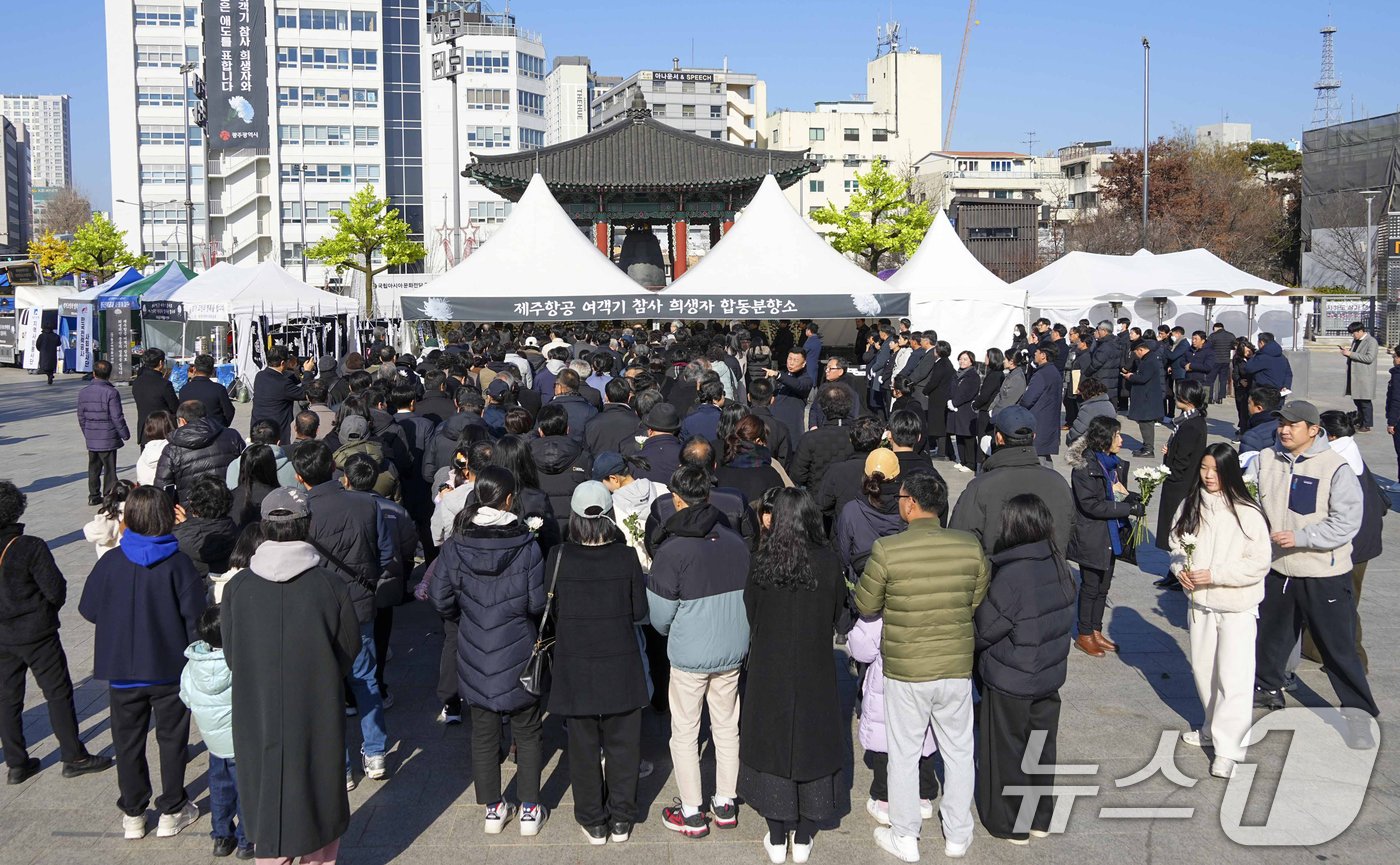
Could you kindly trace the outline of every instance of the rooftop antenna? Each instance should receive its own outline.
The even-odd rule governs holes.
[[[877,27],[877,57],[887,53],[898,53],[900,41],[900,24],[894,20]]]
[[[1037,139],[1035,130],[1027,133],[1027,138],[1023,140],[1026,143],[1028,155],[1035,156],[1035,144]]]
[[[1340,123],[1342,118],[1338,93],[1342,82],[1336,77],[1333,38],[1338,29],[1330,24],[1330,12],[1328,24],[1320,30],[1323,40],[1321,71],[1319,78],[1314,86],[1316,97],[1312,121],[1312,128],[1326,127]]]

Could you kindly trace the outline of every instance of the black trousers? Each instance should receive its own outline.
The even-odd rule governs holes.
[[[437,698],[444,702],[455,699],[460,700],[458,673],[457,638],[459,619],[443,619],[444,639],[440,660],[437,690]]]
[[[134,688],[109,688],[110,719],[120,794],[117,807],[129,816],[143,815],[151,801],[152,789],[149,767],[146,757],[147,735],[153,719],[160,759],[161,795],[155,799],[155,808],[163,814],[177,814],[189,800],[184,785],[191,715],[179,696],[179,684],[175,683]]]
[[[116,451],[104,451],[100,452],[88,451],[88,484],[90,497],[101,497],[116,485]]]
[[[65,654],[58,635],[55,634],[38,642],[25,645],[0,647],[0,744],[3,748],[6,765],[13,767],[23,767],[29,759],[22,718],[26,683],[26,670],[31,671],[46,700],[51,728],[59,743],[62,762],[69,763],[84,759],[88,755],[80,738],[73,697],[73,687]]]
[[[1066,395],[1063,400],[1064,413],[1063,426],[1072,426],[1078,414],[1080,406],[1080,401],[1078,397],[1073,395]]]
[[[1058,692],[1040,699],[1020,699],[985,687],[978,709],[977,767],[975,799],[982,824],[993,837],[1027,839],[1029,830],[1048,831],[1056,798],[1048,792],[1055,783],[1054,771],[1044,774],[1029,774],[1022,771],[1022,763],[1032,731],[1043,730],[1047,734],[1037,765],[1052,766],[1056,763],[1056,744],[1061,702]],[[1008,787],[1046,787],[1046,795],[1036,796],[1036,807],[1030,824],[1017,831],[1016,823],[1025,795],[1005,792]]]
[[[1374,716],[1380,715],[1355,647],[1355,609],[1351,573],[1327,577],[1289,578],[1271,570],[1265,581],[1265,597],[1259,608],[1259,624],[1256,642],[1256,689],[1275,692],[1282,687],[1287,661],[1304,625],[1308,627],[1341,707],[1361,709]]]
[[[1373,401],[1368,399],[1355,399],[1353,400],[1358,418],[1358,426],[1369,428],[1373,426]]]
[[[377,663],[375,675],[381,695],[385,694],[385,670],[388,658],[388,649],[394,621],[394,608],[390,606],[376,609],[373,625],[373,638]]]
[[[1212,370],[1207,379],[1209,386],[1208,390],[1213,401],[1219,403],[1225,399],[1231,381],[1230,368],[1228,364],[1218,362]]]
[[[634,823],[638,820],[637,792],[640,761],[641,709],[625,713],[603,716],[568,716],[567,721],[568,761],[576,821],[582,826],[595,826],[611,821]],[[600,749],[606,765],[600,760]]]
[[[502,713],[475,706],[471,707],[473,771],[477,804],[487,805],[502,801],[501,768],[501,730],[503,717],[509,720],[512,738],[516,747],[516,796],[520,803],[539,803],[542,766],[541,710],[539,703],[535,702],[524,708],[513,712]]]
[[[882,802],[888,802],[888,753],[866,750],[868,764],[872,770],[872,778],[869,790],[870,798]],[[919,759],[919,782],[920,798],[932,800],[937,798],[939,793],[939,783],[936,770],[936,759],[932,755]]]
[[[1081,635],[1087,635],[1103,629],[1103,617],[1106,606],[1106,601],[1113,577],[1116,559],[1110,558],[1108,567],[1103,570],[1081,565],[1081,584],[1078,602],[1078,630]],[[1114,526],[1110,526],[1110,531],[1114,530]]]

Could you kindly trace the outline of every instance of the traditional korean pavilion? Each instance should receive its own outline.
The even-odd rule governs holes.
[[[771,174],[784,189],[821,166],[804,151],[754,149],[699,136],[656,120],[639,92],[623,118],[583,137],[539,149],[500,155],[475,156],[462,172],[508,200],[519,201],[534,174],[541,175],[552,194],[577,225],[592,226],[592,237],[604,255],[611,255],[613,224],[668,224],[673,280],[685,273],[687,232],[690,225],[708,224],[713,244],[733,225],[734,215],[752,199],[766,175]]]

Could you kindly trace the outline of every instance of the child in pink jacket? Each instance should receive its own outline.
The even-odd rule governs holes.
[[[883,619],[876,617],[857,621],[848,638],[848,651],[854,660],[867,666],[862,684],[862,708],[859,727],[859,740],[867,755],[867,765],[874,771],[865,810],[882,825],[890,825],[888,806],[887,775],[888,750],[883,693],[883,660],[880,650]],[[932,800],[938,796],[938,782],[932,755],[937,749],[931,726],[926,732],[919,769],[922,819],[932,819],[934,812]]]

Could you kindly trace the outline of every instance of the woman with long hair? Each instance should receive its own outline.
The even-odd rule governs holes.
[[[828,546],[819,509],[807,491],[790,487],[776,492],[769,501],[770,523],[753,557],[744,596],[751,636],[748,658],[748,685],[741,711],[739,794],[768,822],[764,846],[772,863],[785,862],[789,843],[794,863],[808,861],[817,824],[834,816],[842,767],[841,746],[844,740],[831,646],[832,631],[846,604],[841,565]]]
[[[150,485],[154,483],[157,465],[167,443],[167,436],[176,429],[174,419],[170,411],[158,410],[147,416],[143,431],[145,444],[138,458],[136,466],[137,484]]]
[[[1206,420],[1209,392],[1205,384],[1199,381],[1187,379],[1177,383],[1174,399],[1179,412],[1174,422],[1174,429],[1168,442],[1162,449],[1163,463],[1172,472],[1162,484],[1155,546],[1163,550],[1170,550],[1169,540],[1176,511],[1197,479],[1202,458],[1206,450],[1208,432]],[[1157,587],[1178,590],[1181,584],[1169,573],[1154,583]]]
[[[560,533],[549,498],[540,488],[539,471],[527,439],[521,436],[503,435],[494,445],[491,455],[491,464],[506,468],[516,480],[517,492],[513,500],[514,511],[539,538],[541,546],[545,552],[560,540]],[[473,497],[469,494],[468,505]]]
[[[951,397],[956,371],[951,361],[952,347],[946,340],[938,340],[932,349],[936,357],[922,391],[927,409],[926,442],[932,456],[940,446],[944,448],[944,454],[950,461],[954,459],[951,448],[943,442],[948,432],[946,405]]]
[[[721,407],[715,440],[718,448],[717,457],[720,464],[726,463],[731,458],[730,441],[740,420],[750,415],[750,409],[740,402],[728,401]]]
[[[1011,346],[1005,353],[1007,355],[1018,355],[1028,349],[1029,341],[1026,327],[1020,323],[1013,326],[1013,338]]]
[[[648,611],[643,574],[639,563],[610,514],[613,502],[605,484],[588,480],[576,488],[570,501],[569,541],[552,549],[545,564],[547,579],[553,579],[555,635],[553,678],[548,705],[549,713],[567,718],[568,762],[576,819],[591,845],[627,841],[638,818],[637,789],[640,769],[641,711],[650,701],[635,624],[645,621]]]
[[[1001,529],[990,561],[992,573],[986,598],[976,609],[974,620],[982,699],[979,705],[978,767],[976,798],[981,821],[989,834],[1019,844],[1028,844],[1028,835],[1017,827],[1022,795],[1005,795],[1005,790],[1036,785],[1054,786],[1054,779],[1026,773],[1021,767],[1032,731],[1045,731],[1046,738],[1040,752],[1040,765],[1054,765],[1060,706],[1059,688],[1065,683],[1069,647],[1062,638],[1074,621],[1075,582],[1053,539],[1054,518],[1043,500],[1034,494],[1023,494],[1010,498],[1002,512]],[[1054,804],[1051,797],[1040,797],[1028,830],[1038,834],[1048,833]]]
[[[430,599],[444,619],[458,619],[457,642],[459,691],[471,710],[473,769],[477,803],[486,806],[484,832],[498,835],[518,809],[503,798],[499,757],[502,724],[508,720],[516,748],[520,833],[526,836],[536,835],[549,815],[539,797],[542,761],[540,700],[522,687],[519,678],[530,657],[546,595],[544,564],[538,543],[514,509],[518,488],[516,478],[504,466],[485,467],[476,478],[473,501],[458,515],[453,536],[442,546],[429,587]]]
[[[947,425],[950,453],[958,471],[972,472],[976,465],[976,450],[973,437],[976,412],[974,405],[980,390],[980,382],[973,353],[969,351],[961,351],[957,359],[957,367],[947,403]]]
[[[991,429],[991,408],[998,396],[1005,373],[1004,368],[1005,356],[1001,349],[989,348],[985,355],[981,383],[973,405],[976,415],[973,432],[973,446],[975,450],[977,440]]]
[[[749,502],[757,502],[768,488],[787,486],[782,475],[774,466],[771,452],[767,444],[767,429],[761,418],[748,414],[737,423],[725,442],[724,447],[726,458],[714,474],[719,485],[740,490]]]
[[[1080,565],[1081,581],[1078,608],[1078,633],[1074,646],[1092,657],[1104,657],[1106,652],[1117,652],[1117,645],[1103,633],[1103,618],[1116,560],[1122,554],[1129,517],[1145,514],[1138,492],[1127,490],[1128,463],[1119,457],[1122,444],[1121,428],[1116,418],[1098,417],[1091,422],[1083,437],[1069,450],[1068,459],[1072,467],[1071,488],[1075,503],[1071,540],[1066,558]]]
[[[1244,759],[1252,714],[1258,608],[1265,595],[1264,582],[1270,568],[1272,552],[1268,524],[1245,484],[1237,452],[1230,444],[1218,443],[1207,447],[1186,495],[1172,516],[1170,544],[1171,568],[1190,597],[1189,625],[1193,676],[1205,716],[1200,729],[1182,734],[1183,742],[1199,747],[1213,747],[1212,776],[1233,778],[1235,764]]]
[[[1255,353],[1255,347],[1246,336],[1236,338],[1233,348],[1231,360],[1231,375],[1238,420],[1236,434],[1242,434],[1248,428],[1249,416],[1248,403],[1249,391],[1253,388],[1252,377],[1243,369]]]
[[[238,483],[234,490],[230,516],[239,527],[259,520],[259,509],[266,495],[280,486],[277,477],[275,457],[272,448],[266,445],[255,444],[249,446],[243,453],[240,461]]]

